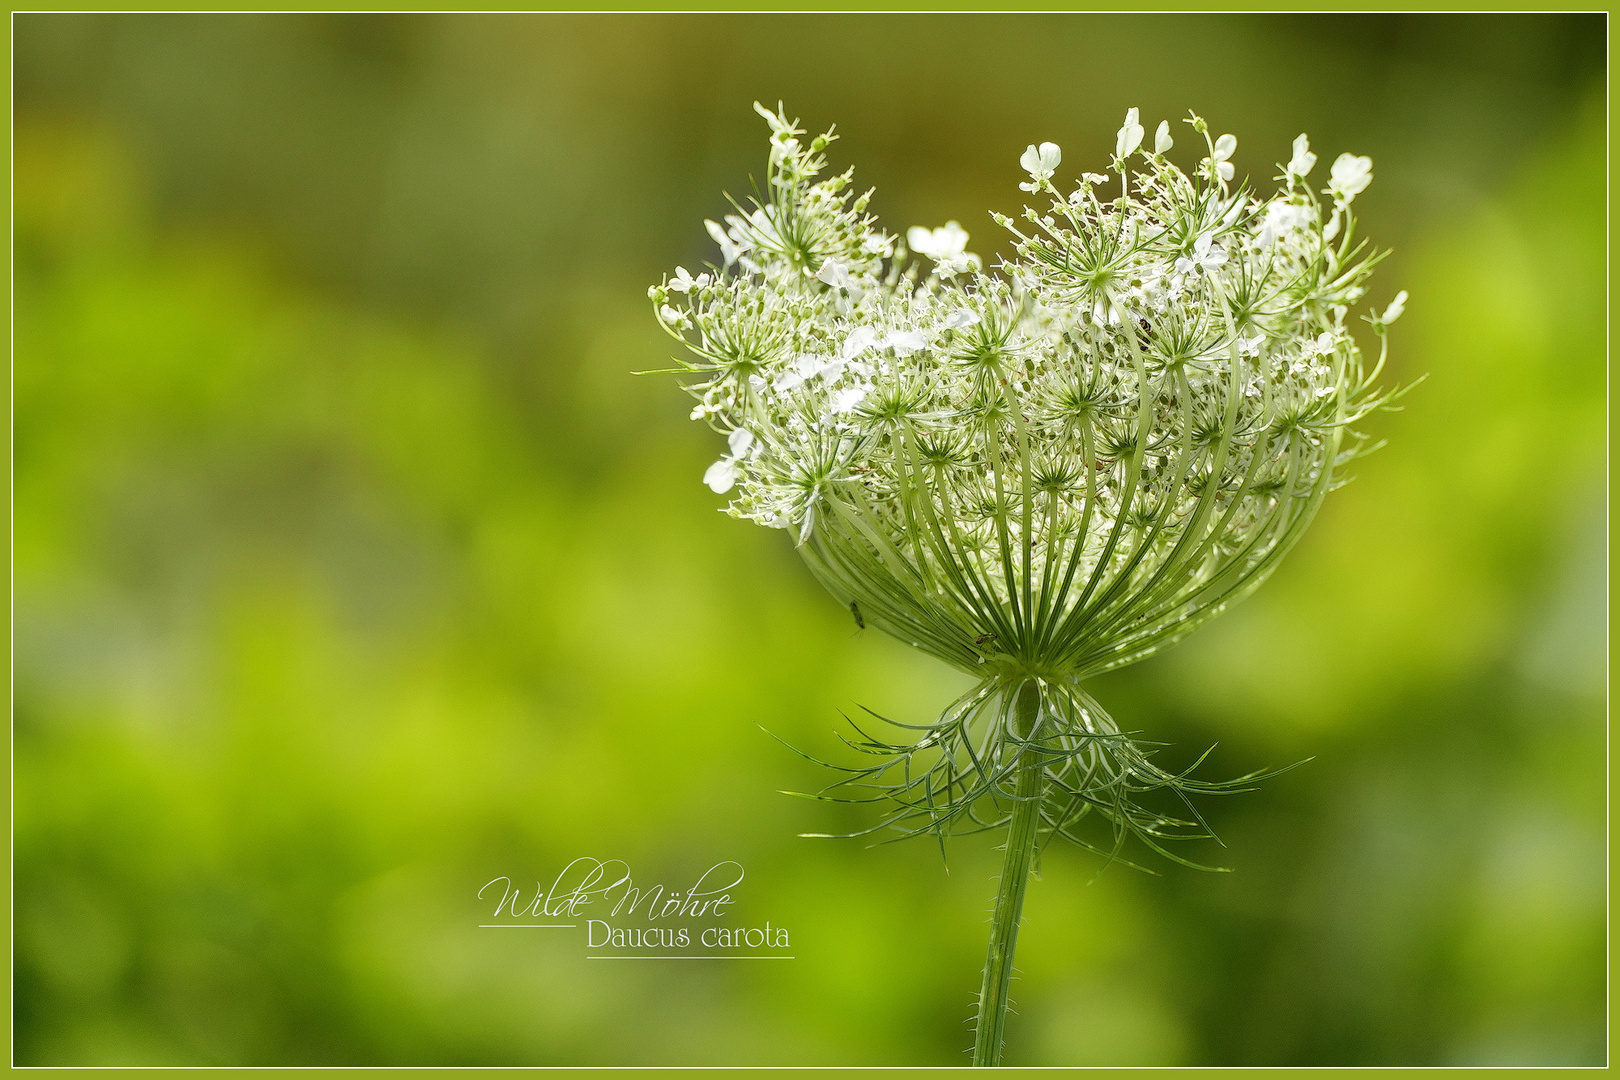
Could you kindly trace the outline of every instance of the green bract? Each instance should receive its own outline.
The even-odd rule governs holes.
[[[905,744],[859,740],[879,760],[841,783],[870,786],[897,804],[881,825],[939,833],[1002,823],[1021,800],[1039,803],[1039,828],[1072,836],[1075,821],[1092,811],[1149,842],[1197,833],[1195,826],[1134,805],[1141,789],[1227,790],[1158,770],[1081,686],[1082,680],[1157,653],[1259,586],[1298,537],[1365,441],[1350,425],[1389,397],[1376,387],[1387,327],[1406,299],[1367,319],[1381,346],[1371,369],[1345,323],[1378,257],[1357,241],[1349,204],[1371,179],[1369,159],[1342,155],[1321,194],[1306,180],[1316,160],[1302,135],[1271,196],[1232,183],[1235,138],[1210,139],[1202,119],[1188,120],[1207,153],[1190,175],[1171,163],[1169,125],[1160,124],[1151,154],[1132,109],[1106,175],[1086,173],[1067,194],[1054,186],[1060,148],[1031,146],[1021,159],[1045,208],[997,221],[1014,236],[1016,257],[986,272],[959,225],[910,230],[904,242],[878,229],[845,174],[818,181],[831,132],[804,144],[796,123],[760,108],[772,127],[765,190],[711,230],[723,260],[695,278],[683,269],[650,292],[662,325],[688,348],[696,417],[728,436],[729,450],[704,476],[714,491],[733,493],[729,513],[791,532],[806,563],[827,589],[871,624],[981,679],[976,687]],[[1021,754],[1034,755],[1040,774],[1027,796],[1011,783]],[[1029,686],[1039,702],[1022,721],[1014,701]]]

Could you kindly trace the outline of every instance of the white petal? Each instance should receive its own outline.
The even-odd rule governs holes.
[[[735,461],[730,458],[722,458],[710,466],[706,471],[702,481],[717,494],[725,494],[734,487],[737,479],[737,472]]]
[[[934,240],[941,254],[945,256],[961,255],[965,250],[970,236],[956,221],[951,220],[939,229],[934,230]]]
[[[711,237],[721,249],[725,265],[729,267],[736,261],[747,246],[739,243],[731,238],[720,224],[712,220],[705,220],[705,226]]]
[[[914,252],[926,256],[933,257],[936,250],[932,230],[919,226],[913,226],[907,230],[907,246]]]
[[[919,330],[892,332],[885,340],[885,344],[901,356],[907,356],[925,348],[927,344],[927,339]]]
[[[843,345],[840,355],[846,360],[854,358],[876,344],[878,337],[876,329],[870,326],[859,326],[850,332]]]
[[[1168,121],[1161,121],[1156,130],[1155,137],[1155,154],[1162,154],[1173,148],[1174,141],[1170,133]]]
[[[1302,177],[1308,174],[1312,169],[1317,160],[1317,156],[1309,150],[1309,142],[1307,134],[1302,133],[1293,141],[1293,156],[1287,168],[1288,172]]]
[[[1040,155],[1035,144],[1030,144],[1020,157],[1020,166],[1033,176],[1037,175],[1041,167]]]
[[[818,367],[808,377],[822,377],[830,382],[836,380],[844,371],[848,365],[848,361],[840,357],[822,358]]]
[[[848,267],[841,261],[829,256],[825,260],[815,276],[818,280],[834,288],[845,288],[849,287],[851,280]]]
[[[1116,137],[1116,157],[1124,157],[1134,152],[1141,142],[1144,132],[1139,120],[1139,110],[1135,108],[1130,108],[1127,113],[1125,120]]]
[[[1372,160],[1368,157],[1343,153],[1336,159],[1331,169],[1330,182],[1330,189],[1342,195],[1345,201],[1349,202],[1369,185],[1372,179]]]
[[[867,396],[870,387],[858,385],[838,391],[832,396],[831,411],[835,414],[842,414],[853,410]]]
[[[1408,299],[1408,294],[1407,290],[1401,290],[1382,315],[1381,320],[1386,325],[1395,322],[1404,312],[1405,305]]]

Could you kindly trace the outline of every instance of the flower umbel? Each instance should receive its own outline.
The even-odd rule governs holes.
[[[835,597],[893,636],[979,678],[975,687],[912,737],[895,744],[863,735],[852,744],[876,759],[834,785],[887,798],[891,810],[875,828],[939,835],[1007,825],[1035,836],[1062,835],[1114,857],[1128,834],[1180,862],[1164,843],[1206,830],[1139,804],[1144,793],[1207,794],[1235,789],[1160,770],[1083,687],[1083,680],[1155,654],[1249,594],[1271,573],[1367,442],[1353,425],[1392,396],[1378,387],[1388,325],[1403,312],[1405,294],[1365,321],[1380,347],[1369,365],[1347,322],[1379,257],[1357,239],[1349,205],[1371,180],[1371,160],[1346,154],[1334,161],[1325,202],[1306,181],[1317,159],[1301,135],[1273,196],[1234,186],[1236,139],[1189,119],[1208,152],[1190,176],[1167,159],[1175,141],[1161,122],[1149,151],[1135,108],[1117,133],[1109,174],[1086,173],[1066,195],[1053,182],[1063,156],[1052,142],[1028,147],[1019,163],[1048,205],[996,221],[1012,235],[1014,256],[987,272],[958,223],[909,229],[902,247],[865,212],[871,193],[854,194],[850,172],[820,180],[831,132],[804,143],[797,122],[761,108],[772,129],[766,190],[711,229],[723,262],[696,277],[683,270],[650,291],[661,326],[684,345],[694,412],[732,442],[704,479],[732,497],[728,513],[791,532],[808,567]],[[1107,822],[1109,841],[1080,831],[1087,818]]]
[[[856,602],[868,622],[984,680],[912,748],[880,747],[908,759],[927,748],[935,764],[898,787],[896,823],[936,832],[978,822],[976,801],[996,800],[1018,743],[977,731],[1025,678],[1041,685],[1041,743],[1051,781],[1042,809],[1050,828],[1068,833],[1076,818],[1095,812],[1158,847],[1172,822],[1135,809],[1127,794],[1141,786],[1186,787],[1192,782],[1158,773],[1079,686],[1081,680],[1157,653],[1253,590],[1272,570],[1365,442],[1351,425],[1390,396],[1377,388],[1384,328],[1403,310],[1405,293],[1370,322],[1382,344],[1370,371],[1345,321],[1377,259],[1354,242],[1347,204],[1370,182],[1370,160],[1345,154],[1335,162],[1329,189],[1346,224],[1327,232],[1320,202],[1302,178],[1315,162],[1304,136],[1295,141],[1284,190],[1267,199],[1229,186],[1235,137],[1210,141],[1202,172],[1190,177],[1162,157],[1171,142],[1164,124],[1149,155],[1133,109],[1115,142],[1128,196],[1104,200],[1092,175],[1020,225],[1004,217],[1017,257],[986,274],[958,223],[906,232],[913,260],[863,212],[871,193],[851,197],[849,173],[818,181],[831,133],[802,144],[797,124],[773,113],[768,195],[712,227],[724,264],[694,277],[683,268],[651,292],[662,325],[690,350],[695,414],[728,435],[731,449],[704,476],[734,515],[793,532],[812,571],[842,603]],[[1026,150],[1020,162],[1037,184],[1048,184],[1062,157],[1050,142]]]

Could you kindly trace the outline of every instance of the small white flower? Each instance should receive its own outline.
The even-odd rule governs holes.
[[[703,482],[717,494],[725,494],[734,487],[738,476],[738,471],[734,458],[724,457],[709,466],[704,475]]]
[[[1331,168],[1329,190],[1338,196],[1341,202],[1348,204],[1369,185],[1372,179],[1372,162],[1370,157],[1343,153],[1335,161]]]
[[[837,416],[854,410],[865,398],[869,392],[870,387],[865,385],[858,385],[834,392],[832,396],[830,412]]]
[[[1044,142],[1038,148],[1032,143],[1021,156],[1020,165],[1031,175],[1033,183],[1020,183],[1020,189],[1033,192],[1038,189],[1042,183],[1050,179],[1061,161],[1061,149],[1056,143]]]
[[[971,269],[977,269],[982,265],[978,256],[965,251],[969,235],[955,220],[947,222],[945,226],[931,230],[918,226],[911,227],[907,234],[907,243],[910,249],[935,261],[937,275],[948,278]]]
[[[837,381],[850,365],[846,358],[836,356],[825,360],[806,378],[820,377],[830,382]]]
[[[791,125],[786,122],[784,117],[774,113],[760,102],[756,100],[752,103],[754,111],[766,121],[773,134],[773,142],[776,136],[786,133],[791,130]]]
[[[1178,258],[1175,269],[1178,274],[1186,274],[1196,270],[1202,270],[1207,273],[1218,269],[1228,261],[1228,255],[1224,247],[1214,241],[1212,234],[1204,234],[1196,240],[1191,255]]]
[[[659,316],[665,323],[679,330],[689,329],[693,324],[685,313],[665,303],[659,310]]]
[[[1268,204],[1260,231],[1257,236],[1257,243],[1262,247],[1272,247],[1280,238],[1309,226],[1311,219],[1311,211],[1308,207],[1280,200]]]
[[[1258,334],[1247,338],[1239,338],[1238,343],[1241,356],[1255,356],[1259,354],[1260,348],[1264,341],[1264,334]]]
[[[1287,173],[1296,177],[1303,177],[1309,174],[1318,159],[1316,154],[1310,151],[1308,138],[1307,134],[1302,133],[1293,141],[1293,155],[1286,168]]]
[[[807,381],[822,375],[832,368],[842,371],[842,361],[815,354],[802,354],[772,382],[773,388],[779,391],[791,391],[796,389]]]
[[[944,226],[933,230],[920,226],[912,226],[907,233],[907,242],[912,251],[934,259],[958,253],[964,250],[969,236],[956,221],[950,221]]]
[[[769,159],[771,167],[780,167],[782,162],[797,155],[800,145],[796,139],[791,137],[783,138],[778,134],[771,139],[772,146]]]
[[[1336,347],[1336,339],[1333,334],[1325,332],[1318,335],[1311,344],[1318,355],[1327,355],[1333,353]]]
[[[704,272],[694,279],[683,266],[677,266],[675,276],[670,279],[667,287],[672,291],[683,293],[688,293],[694,288],[700,288],[709,284],[711,276]]]
[[[827,257],[815,275],[818,280],[835,289],[847,289],[851,287],[851,277],[848,266],[843,262],[832,257]]]
[[[729,267],[736,262],[742,253],[748,249],[748,244],[738,242],[717,222],[705,219],[704,225],[721,250],[725,266]]]
[[[738,462],[754,448],[756,440],[752,432],[742,428],[735,428],[728,434],[728,447],[731,452],[709,466],[704,475],[703,482],[717,494],[725,494],[734,487],[740,474]]]
[[[1174,141],[1171,135],[1168,121],[1161,121],[1156,129],[1154,154],[1163,154],[1173,148]]]
[[[1139,121],[1139,109],[1130,107],[1127,112],[1124,123],[1117,133],[1116,140],[1116,157],[1123,158],[1134,152],[1141,144],[1145,132]]]
[[[1387,326],[1400,318],[1404,311],[1406,303],[1409,297],[1407,290],[1401,290],[1385,310],[1378,321]]]
[[[902,357],[908,356],[927,347],[927,339],[922,332],[915,330],[895,331],[886,336],[881,343],[885,347],[892,348],[897,355]]]
[[[846,338],[840,352],[841,358],[846,361],[853,359],[876,344],[878,340],[878,334],[875,328],[865,325],[854,328]]]
[[[1101,174],[1086,172],[1081,175],[1082,181],[1092,185],[1096,185],[1104,183],[1112,179],[1106,174]]]
[[[868,236],[862,243],[861,247],[864,252],[883,258],[888,258],[892,256],[894,248],[894,238],[880,232],[876,232]]]
[[[974,325],[981,321],[981,317],[973,311],[965,309],[960,309],[951,313],[944,322],[945,329],[950,330],[964,329]]]
[[[1235,136],[1228,134],[1223,134],[1215,141],[1211,156],[1207,160],[1222,181],[1231,181],[1236,170],[1229,160],[1235,152],[1237,144]]]

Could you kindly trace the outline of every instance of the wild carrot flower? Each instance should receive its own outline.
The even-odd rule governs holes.
[[[1086,679],[1155,654],[1251,593],[1275,568],[1368,441],[1352,425],[1390,397],[1377,387],[1389,324],[1403,312],[1406,293],[1366,321],[1380,348],[1369,366],[1349,322],[1378,256],[1357,241],[1350,206],[1371,180],[1371,160],[1346,154],[1334,161],[1324,200],[1308,180],[1317,159],[1301,135],[1270,196],[1234,183],[1237,140],[1187,120],[1207,152],[1191,176],[1169,161],[1171,130],[1160,122],[1149,153],[1135,108],[1117,133],[1110,174],[1085,173],[1071,190],[1055,186],[1062,151],[1050,142],[1023,152],[1024,189],[1046,200],[1017,219],[994,215],[1013,240],[1014,256],[988,272],[958,223],[889,235],[866,212],[872,192],[854,194],[849,172],[820,180],[832,131],[805,142],[795,120],[755,105],[771,128],[765,189],[710,230],[723,262],[695,278],[683,269],[649,292],[660,323],[689,353],[679,361],[698,417],[726,436],[729,450],[703,477],[736,516],[788,531],[815,577],[868,623],[976,677],[976,686],[911,738],[894,744],[863,734],[854,745],[877,759],[838,783],[886,797],[891,808],[876,828],[935,834],[1007,827],[1008,849],[981,1009],[977,1063],[996,1061],[1018,914],[1036,840],[1058,834],[1114,857],[1127,834],[1176,860],[1165,841],[1205,834],[1201,826],[1140,805],[1144,792],[1218,793],[1253,777],[1218,785],[1159,769],[1084,688]],[[1088,817],[1108,823],[1111,842],[1079,831]]]

